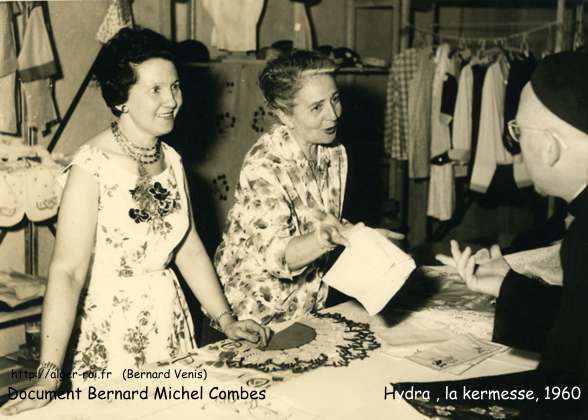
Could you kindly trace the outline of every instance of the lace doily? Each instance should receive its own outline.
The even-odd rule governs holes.
[[[455,269],[443,266],[425,266],[418,269],[419,277],[414,279],[411,285],[412,289],[407,291],[405,298],[394,310],[402,317],[409,316],[413,319],[433,320],[446,326],[447,330],[459,335],[469,333],[485,340],[491,340],[493,333],[493,322],[495,310],[494,301],[496,300],[492,296],[470,291],[460,278]]]
[[[294,348],[283,350],[263,350],[248,342],[227,340],[208,346],[208,349],[220,351],[217,361],[208,362],[216,367],[226,366],[233,368],[250,368],[265,372],[290,371],[294,373],[300,373],[324,366],[331,366],[336,367],[347,366],[353,359],[363,359],[369,357],[368,353],[380,347],[375,335],[370,329],[368,324],[355,322],[346,318],[338,313],[313,313],[297,321],[314,329],[316,333],[316,338],[307,344]]]

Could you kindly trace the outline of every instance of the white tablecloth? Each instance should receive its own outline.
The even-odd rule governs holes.
[[[536,361],[532,358],[518,356],[510,350],[499,354],[475,366],[460,376],[434,371],[402,358],[402,345],[392,347],[399,352],[397,357],[393,351],[389,351],[389,345],[384,342],[382,348],[374,351],[365,360],[354,360],[346,367],[323,367],[272,385],[266,389],[267,398],[261,401],[245,400],[238,402],[220,402],[205,398],[201,400],[163,401],[159,400],[109,401],[66,400],[54,401],[43,409],[22,413],[14,419],[47,420],[124,420],[187,419],[204,418],[213,420],[249,418],[272,419],[338,419],[422,419],[421,415],[402,399],[384,399],[385,388],[391,389],[390,383],[406,381],[433,381],[462,379],[528,370],[535,367]],[[147,379],[108,384],[108,389],[138,389],[148,385],[152,390],[157,386],[171,386],[177,389],[182,385],[194,390],[204,386],[205,394],[215,386],[225,389],[238,389],[250,378],[257,380],[271,375],[243,370],[209,368],[207,380]],[[351,319],[372,324],[376,332],[384,332],[382,319],[377,316],[370,318],[357,303],[348,302],[328,310],[338,312]],[[409,320],[394,327],[401,337],[403,327],[407,332],[412,329]],[[206,347],[201,352],[201,357],[206,357]],[[416,343],[407,343],[408,348],[412,349]],[[385,339],[393,340],[393,333]],[[190,372],[190,364],[183,367]]]

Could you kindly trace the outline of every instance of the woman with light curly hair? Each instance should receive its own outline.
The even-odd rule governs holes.
[[[325,56],[312,51],[295,51],[269,62],[259,76],[259,82],[268,106],[281,122],[259,138],[245,156],[235,196],[235,202],[228,215],[228,220],[222,241],[215,255],[215,265],[232,309],[240,316],[254,319],[266,325],[273,325],[302,316],[310,311],[323,308],[327,297],[328,287],[321,279],[327,268],[329,254],[338,246],[347,246],[345,234],[353,226],[342,218],[342,211],[347,173],[347,157],[344,146],[336,141],[342,110],[340,95],[334,78],[335,64]],[[400,239],[402,235],[384,231],[389,238]]]

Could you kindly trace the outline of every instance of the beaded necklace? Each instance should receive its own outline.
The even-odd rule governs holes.
[[[145,147],[137,146],[126,137],[119,128],[117,120],[111,123],[111,129],[115,140],[130,158],[137,162],[139,175],[142,179],[148,177],[148,175],[145,166],[157,162],[161,157],[161,143],[158,137],[155,144],[153,147]]]

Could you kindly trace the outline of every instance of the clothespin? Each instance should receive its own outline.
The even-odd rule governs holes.
[[[553,32],[553,25],[549,25],[548,28],[547,47],[542,56],[545,57],[548,55],[552,54],[555,49],[554,47],[555,41]]]
[[[479,39],[478,41],[479,43],[478,56],[480,59],[485,52],[486,48],[486,40],[484,39]]]
[[[458,44],[460,52],[460,57],[461,55],[462,60],[469,60],[472,58],[472,54],[470,49],[468,47],[466,41],[464,37],[460,37],[458,40]]]
[[[524,55],[528,58],[530,55],[530,49],[528,41],[528,33],[523,33],[521,37],[521,44],[520,48]]]

